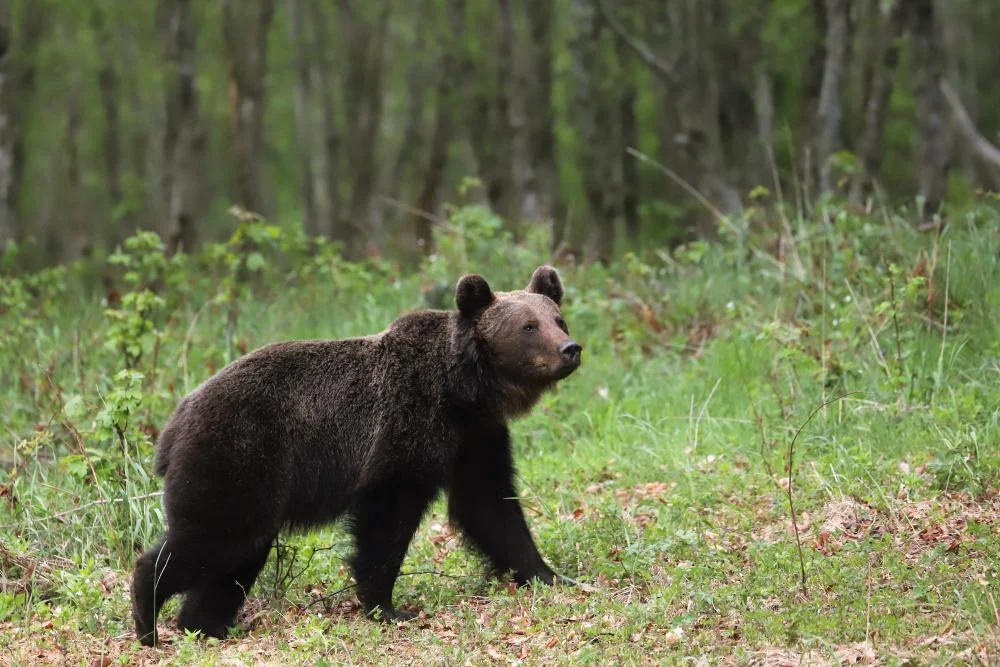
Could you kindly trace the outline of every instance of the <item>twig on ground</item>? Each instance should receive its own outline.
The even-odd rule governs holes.
[[[801,588],[803,595],[807,595],[807,580],[799,530],[797,524],[793,495],[794,447],[798,437],[805,427],[819,411],[829,405],[849,396],[861,392],[853,391],[841,395],[822,403],[814,409],[803,423],[799,426],[789,444],[788,453],[788,463],[787,496],[800,567],[801,577]]]

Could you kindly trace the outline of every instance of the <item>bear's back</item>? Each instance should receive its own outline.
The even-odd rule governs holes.
[[[234,361],[206,380],[179,403],[160,436],[157,449],[157,473],[163,475],[177,457],[197,456],[237,446],[258,448],[281,447],[287,438],[308,436],[312,432],[329,428],[331,396],[348,396],[360,399],[371,398],[371,369],[377,356],[378,341],[376,337],[340,340],[317,340],[280,342],[260,348]]]

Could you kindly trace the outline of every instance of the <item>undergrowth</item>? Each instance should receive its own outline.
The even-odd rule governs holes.
[[[142,232],[109,257],[24,275],[13,271],[16,249],[0,260],[0,395],[4,415],[0,444],[0,657],[13,663],[215,663],[227,659],[291,662],[673,662],[695,655],[717,661],[996,661],[1000,436],[1000,213],[984,204],[935,232],[918,233],[903,215],[861,213],[831,206],[810,220],[788,220],[760,208],[720,228],[720,240],[625,257],[609,267],[562,265],[566,320],[585,348],[583,368],[514,427],[522,497],[541,550],[557,570],[583,583],[574,589],[513,590],[485,578],[436,503],[410,548],[396,591],[403,603],[426,613],[406,627],[378,627],[360,619],[344,563],[350,546],[339,527],[280,539],[232,639],[222,643],[169,634],[166,648],[141,650],[131,633],[127,583],[135,555],[163,532],[159,479],[151,473],[155,438],[177,401],[223,365],[259,345],[290,338],[341,337],[377,332],[409,308],[452,305],[452,287],[462,272],[480,272],[496,290],[523,287],[535,266],[548,261],[548,238],[537,228],[516,243],[499,219],[476,207],[455,208],[436,238],[436,252],[410,273],[388,260],[344,261],[335,245],[235,210],[233,236],[194,255],[168,255],[156,234]],[[176,608],[173,602],[160,618],[163,629]]]

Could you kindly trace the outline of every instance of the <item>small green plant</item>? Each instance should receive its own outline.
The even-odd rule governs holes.
[[[241,303],[251,298],[255,286],[264,284],[268,275],[277,269],[273,258],[280,252],[283,236],[280,226],[267,224],[259,215],[235,206],[230,208],[230,213],[237,221],[237,227],[227,241],[210,245],[207,250],[208,261],[219,271],[220,279],[213,302],[226,308],[225,341],[227,363],[234,357],[234,341],[241,313]]]
[[[150,345],[158,343],[160,333],[156,327],[156,317],[165,307],[164,299],[147,289],[136,292],[129,292],[122,296],[120,308],[108,308],[106,314],[111,323],[108,327],[106,345],[121,354],[125,366],[131,369],[137,365]]]
[[[108,259],[108,264],[122,268],[124,283],[133,289],[151,289],[164,278],[168,267],[168,261],[165,255],[165,244],[155,232],[140,231],[123,242],[124,248],[118,248]]]
[[[124,249],[119,249],[108,258],[109,263],[123,269],[123,280],[130,290],[121,296],[119,308],[106,308],[105,314],[110,323],[107,331],[106,346],[120,354],[127,369],[135,368],[151,346],[158,350],[161,333],[157,327],[161,313],[165,310],[166,302],[156,291],[167,277],[170,264],[165,255],[165,245],[155,232],[139,232],[124,242]],[[157,363],[154,355],[153,367]]]

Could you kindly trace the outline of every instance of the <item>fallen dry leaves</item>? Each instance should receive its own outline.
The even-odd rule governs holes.
[[[908,501],[895,502],[888,510],[877,508],[869,503],[852,498],[841,498],[829,502],[813,515],[803,511],[796,519],[798,528],[803,544],[829,556],[838,552],[845,544],[888,535],[892,537],[894,544],[910,561],[914,561],[927,551],[940,546],[953,553],[976,546],[976,537],[967,531],[971,522],[993,527],[1000,524],[1000,494],[993,491],[978,499],[964,493],[947,493],[934,500],[914,502]],[[760,524],[751,533],[753,540],[760,543],[772,543],[788,539],[793,533],[790,520],[780,527],[773,522]]]

